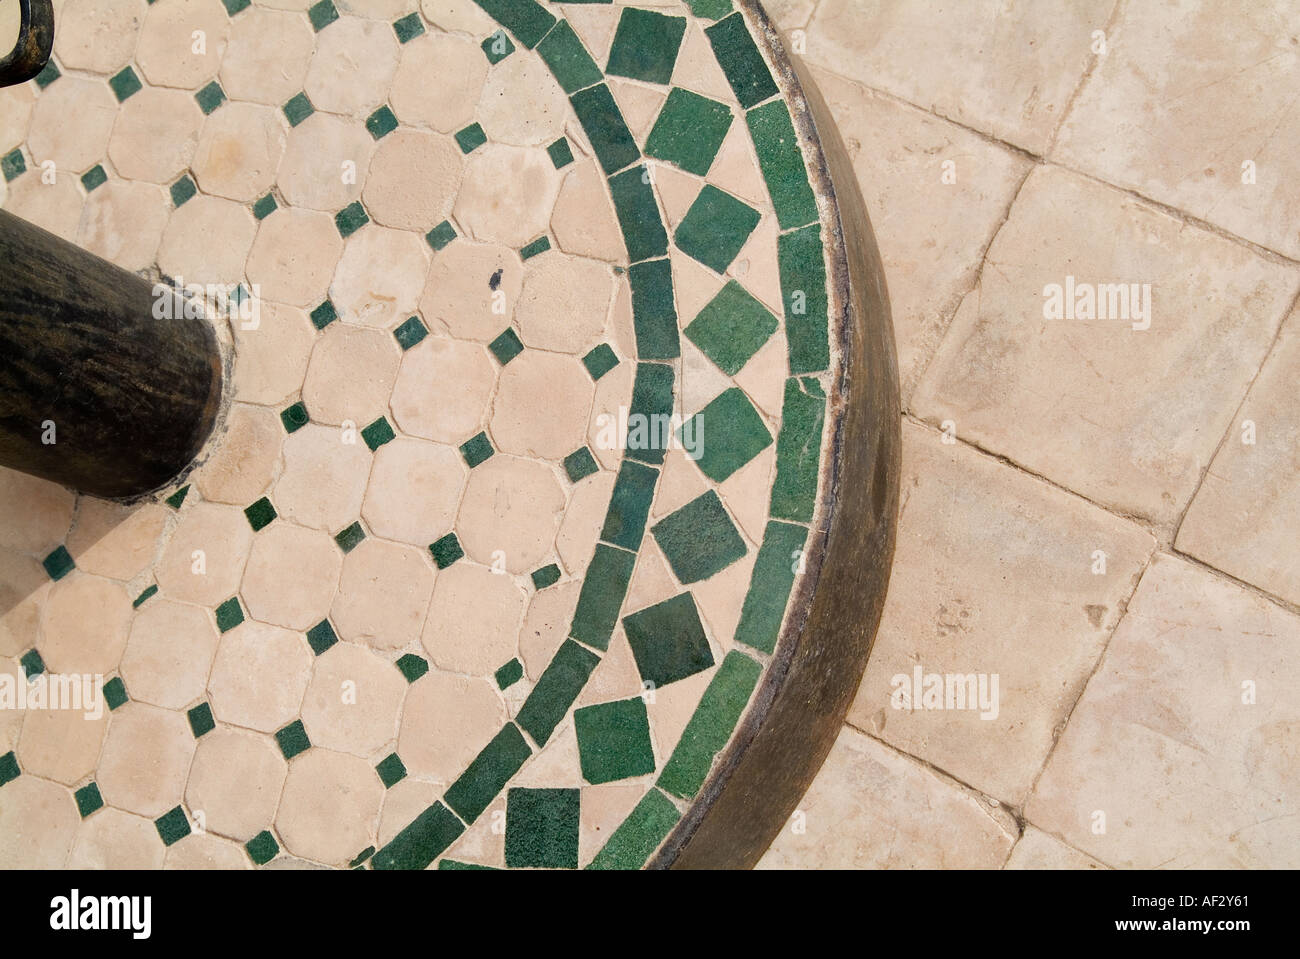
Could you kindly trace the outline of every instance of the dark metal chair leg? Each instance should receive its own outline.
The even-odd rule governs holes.
[[[20,8],[20,27],[18,40],[13,50],[0,59],[0,87],[21,83],[35,77],[45,66],[52,52],[54,36],[54,14],[51,0],[18,0]]]

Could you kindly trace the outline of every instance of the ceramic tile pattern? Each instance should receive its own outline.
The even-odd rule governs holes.
[[[6,472],[0,479],[5,516],[1,655],[26,677],[92,671],[106,680],[103,716],[34,708],[6,713],[0,749],[0,865],[263,867],[304,862],[339,868],[639,868],[694,798],[769,663],[815,506],[830,357],[819,215],[790,117],[746,19],[728,4],[621,4],[590,10],[528,0],[395,4],[377,20],[353,6],[155,2],[134,22],[63,30],[52,71],[3,99],[32,98],[31,116],[2,145],[10,200],[52,168],[80,206],[100,202],[92,245],[127,268],[219,287],[214,298],[254,299],[257,321],[233,317],[234,401],[212,455],[156,504],[118,509]],[[130,187],[157,192],[158,225],[143,248]],[[18,212],[53,228],[61,209],[34,203]],[[781,262],[781,290],[751,267]],[[207,38],[204,54],[185,55],[193,29]]]

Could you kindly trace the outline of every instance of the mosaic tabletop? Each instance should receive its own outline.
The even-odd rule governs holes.
[[[822,216],[787,93],[753,9],[722,0],[551,3],[520,0],[66,0],[57,6],[55,59],[35,81],[0,92],[0,198],[4,208],[159,284],[181,288],[220,319],[231,369],[226,410],[199,467],[156,497],[126,506],[82,496],[18,473],[0,472],[0,867],[152,868],[641,868],[697,798],[771,662],[817,517],[832,366]]]

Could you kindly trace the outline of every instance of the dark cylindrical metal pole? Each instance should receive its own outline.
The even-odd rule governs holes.
[[[220,403],[223,369],[214,329],[207,318],[188,318],[169,288],[160,288],[4,211],[0,211],[0,464],[92,494],[112,498],[130,497],[160,488],[191,463],[212,430]]]

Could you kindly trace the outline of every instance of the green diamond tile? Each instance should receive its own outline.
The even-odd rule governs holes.
[[[455,133],[455,139],[462,152],[467,154],[487,142],[487,137],[480,124],[476,122]]]
[[[129,64],[109,80],[109,85],[118,101],[122,102],[141,90],[143,86],[138,76]]]
[[[778,236],[778,266],[785,310],[790,372],[796,374],[825,371],[829,366],[828,309],[824,254],[819,225],[815,224]]]
[[[544,746],[555,728],[563,719],[583,688],[600,659],[596,654],[570,639],[566,639],[539,678],[517,715],[516,721],[540,746]]]
[[[205,702],[187,711],[187,718],[193,734],[196,739],[216,728],[215,720],[209,704]]]
[[[443,800],[466,823],[472,823],[487,807],[528,759],[532,751],[515,725],[508,724],[483,748],[459,779],[449,787]]]
[[[328,620],[324,620],[309,629],[305,634],[309,645],[315,654],[319,656],[335,645],[338,641],[337,635]]]
[[[626,594],[636,557],[633,553],[603,544],[598,544],[582,584],[569,635],[587,645],[600,650],[607,649],[622,601]]]
[[[53,581],[58,581],[75,568],[75,563],[65,546],[60,545],[45,557],[42,564],[47,573]]]
[[[213,80],[195,94],[196,101],[205,115],[209,115],[224,103],[227,98],[223,89],[219,83]]]
[[[350,552],[366,538],[365,531],[358,520],[338,533],[334,537],[336,543],[345,555]]]
[[[414,12],[399,19],[393,23],[395,33],[400,43],[405,44],[425,33],[425,27],[419,14]]]
[[[552,563],[538,569],[531,574],[531,578],[535,589],[540,590],[548,587],[559,581],[561,574],[561,570],[557,564]]]
[[[279,852],[279,846],[275,839],[269,831],[264,830],[244,845],[251,859],[256,865],[264,865],[274,859]]]
[[[178,208],[197,194],[197,186],[192,178],[187,173],[172,184],[169,191],[173,206]]]
[[[608,175],[622,169],[640,158],[640,152],[607,85],[602,83],[570,95],[570,102],[604,172]]]
[[[627,170],[611,178],[609,184],[611,195],[629,259],[631,263],[665,255],[667,251],[667,237],[651,185],[647,169],[642,165]]]
[[[485,39],[480,45],[490,64],[495,65],[514,52],[515,46],[504,30],[498,30]]]
[[[507,867],[520,868],[577,869],[578,849],[580,817],[580,790],[572,788],[543,789],[527,788],[512,788],[508,791],[505,842],[505,859]]]
[[[775,518],[808,523],[812,521],[816,498],[821,446],[826,404],[825,397],[816,381],[810,378],[804,381],[791,377],[786,384],[782,416],[782,427],[777,438],[777,463],[770,504],[770,515]]]
[[[586,782],[597,785],[655,772],[655,761],[651,742],[646,704],[639,696],[628,699],[585,707],[575,710],[574,719],[582,774]]]
[[[490,441],[484,432],[480,432],[469,440],[462,444],[459,448],[465,461],[470,468],[479,465],[496,453]]]
[[[519,42],[529,49],[535,47],[538,43],[554,25],[556,18],[535,0],[474,0],[478,5],[506,29],[510,31]]]
[[[512,328],[507,328],[489,344],[489,349],[500,364],[504,366],[523,351],[524,347],[518,336]]]
[[[154,584],[143,590],[133,602],[133,608],[138,608],[158,592],[158,586]]]
[[[673,411],[674,370],[669,365],[657,363],[638,363],[628,417],[628,434],[626,440],[626,455],[639,461],[657,465],[662,463],[671,438],[671,415]]]
[[[52,56],[41,71],[34,79],[39,88],[43,90],[61,76],[61,72]]]
[[[593,870],[639,870],[680,819],[680,814],[674,804],[659,789],[651,789],[618,827],[588,867]]]
[[[660,775],[658,783],[667,793],[689,800],[696,794],[710,771],[714,757],[730,738],[762,671],[760,664],[738,651],[734,650],[726,656],[711,680],[682,736]]]
[[[305,92],[300,92],[293,97],[283,105],[282,110],[291,127],[296,127],[314,113],[315,109]]]
[[[426,236],[426,241],[436,251],[440,250],[447,246],[457,235],[454,228],[448,221],[444,220],[430,231]]]
[[[623,625],[641,677],[656,689],[696,674],[715,664],[692,594],[686,592],[623,618]]]
[[[522,260],[527,260],[552,248],[548,236],[543,235],[521,248],[520,255]]]
[[[403,351],[409,350],[427,337],[428,331],[418,316],[411,316],[394,330],[393,334],[399,345]]]
[[[86,191],[90,192],[107,182],[108,177],[102,165],[97,164],[80,177],[83,186]]]
[[[582,361],[593,380],[598,380],[615,367],[618,363],[618,357],[610,346],[605,343],[601,343],[590,351],[583,357]]]
[[[247,520],[254,531],[259,531],[264,528],[277,518],[277,512],[268,498],[264,497],[243,510]]]
[[[571,482],[576,483],[588,476],[598,472],[599,468],[591,451],[584,446],[565,457],[563,462],[565,470]]]
[[[728,106],[682,88],[672,88],[647,139],[645,152],[648,156],[668,161],[689,172],[702,176],[707,174],[731,125],[733,117]]]
[[[686,19],[631,7],[624,7],[613,40],[606,69],[607,74],[632,78],[660,84],[667,84],[671,78],[686,26]]]
[[[338,318],[337,310],[331,300],[327,299],[311,311],[310,318],[314,327],[318,330],[322,330]]]
[[[779,322],[769,309],[750,294],[736,280],[729,280],[685,329],[684,333],[723,372],[733,377],[770,338],[777,328]]]
[[[12,750],[0,756],[0,787],[1,787],[19,777],[21,773],[15,754]]]
[[[494,677],[499,688],[503,690],[509,687],[523,677],[523,665],[516,657],[495,671]]]
[[[308,423],[308,415],[305,405],[301,402],[297,402],[280,413],[281,422],[287,433],[292,433]]]
[[[777,99],[748,111],[746,118],[759,162],[781,229],[786,230],[819,221],[819,212],[787,105],[783,100]]]
[[[285,758],[290,759],[310,748],[311,744],[307,733],[301,720],[296,720],[275,733],[275,738]]]
[[[122,680],[118,677],[114,677],[105,683],[102,691],[106,703],[110,710],[115,710],[126,703],[128,699],[127,693]]]
[[[16,148],[0,158],[0,171],[3,175],[6,182],[10,182],[26,170],[26,162],[20,148]]]
[[[272,213],[279,207],[273,195],[268,193],[255,202],[252,208],[253,216],[260,221],[264,219]]]
[[[686,436],[698,437],[696,464],[705,475],[716,482],[723,482],[772,443],[772,438],[761,416],[741,389],[733,387],[722,392],[682,427],[678,434],[684,445]]]
[[[751,36],[741,14],[737,12],[705,29],[716,58],[741,106],[747,109],[775,95],[778,91],[770,72]]]
[[[670,261],[666,258],[634,264],[628,269],[628,276],[631,292],[633,323],[639,360],[663,360],[676,359],[681,353],[672,273]]]
[[[387,790],[407,776],[407,770],[404,764],[396,753],[391,753],[380,762],[375,768],[380,779]]]
[[[45,672],[45,664],[39,652],[34,648],[29,650],[21,656],[19,661],[24,671],[25,677],[29,680]]]
[[[569,94],[601,82],[604,78],[600,70],[572,28],[566,20],[560,20],[539,44],[536,50],[547,65],[565,93]]]
[[[362,430],[362,437],[369,450],[374,451],[392,440],[397,436],[385,417],[381,416]]]
[[[409,683],[413,683],[427,673],[429,669],[429,663],[421,657],[413,654],[405,654],[396,661],[396,666]]]
[[[99,809],[103,807],[104,803],[96,783],[92,782],[74,792],[74,796],[80,816],[84,819]],[[1,773],[0,775],[0,782],[4,781]]]
[[[731,0],[685,0],[692,13],[697,17],[716,21],[728,15],[733,9]]]
[[[424,870],[464,832],[464,827],[457,817],[441,803],[434,803],[372,857],[371,868],[377,870]]]
[[[573,162],[574,158],[572,151],[566,138],[562,137],[548,145],[547,151],[556,169],[561,169]]]
[[[758,212],[740,200],[707,183],[675,230],[674,240],[678,248],[716,272],[723,273],[736,257],[761,218]]]
[[[251,0],[222,0],[223,4],[228,12],[228,15],[233,16],[247,8],[251,5]]]
[[[640,546],[659,474],[657,469],[626,458],[620,466],[600,536],[603,541],[634,551]]]
[[[345,239],[369,222],[369,217],[359,201],[354,201],[335,215],[335,222],[339,233]]]
[[[736,641],[768,654],[774,651],[797,569],[800,567],[808,532],[806,527],[769,519],[759,551],[735,636]]]
[[[219,631],[224,633],[244,622],[244,613],[237,597],[232,597],[218,606],[215,611],[216,620]]]
[[[373,112],[366,120],[366,128],[374,140],[379,140],[398,127],[398,120],[389,106],[386,103]]]
[[[455,533],[448,533],[432,544],[429,548],[437,567],[443,569],[452,564],[464,556],[464,551]]]
[[[156,820],[155,824],[157,831],[165,846],[170,846],[191,833],[191,826],[183,808],[178,805]]]
[[[747,551],[745,544],[715,491],[709,490],[654,525],[651,530],[680,583],[689,584],[709,578],[745,555]]]
[[[339,19],[339,14],[332,0],[321,0],[308,9],[308,16],[314,30],[318,32],[330,24]]]

